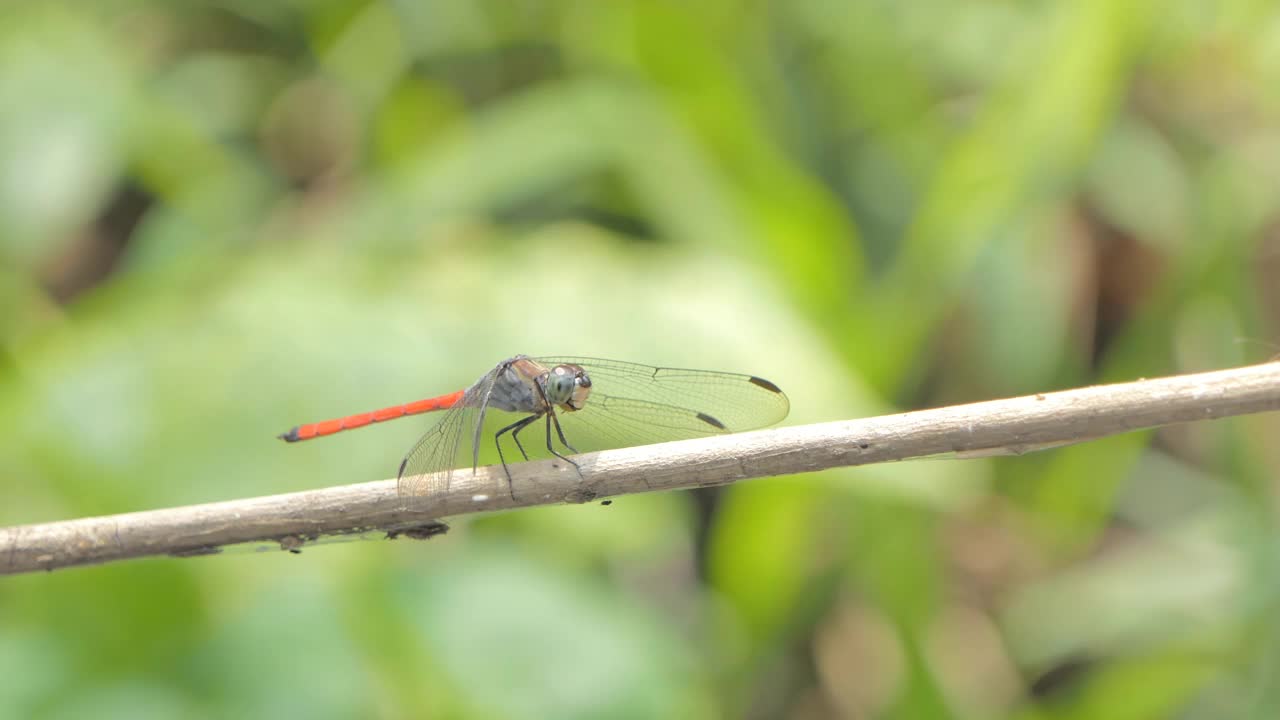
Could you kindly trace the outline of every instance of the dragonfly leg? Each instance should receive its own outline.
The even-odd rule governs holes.
[[[501,446],[501,436],[510,431],[514,440],[523,457],[527,461],[528,457],[518,438],[518,432],[538,419],[539,415],[530,415],[518,421],[499,430],[495,435],[495,443],[504,472],[507,476],[509,491],[513,500],[515,500],[514,491],[511,475]]]
[[[574,453],[579,452],[567,443],[561,427],[554,411],[547,413],[546,426],[546,433],[547,449],[556,457],[561,459],[573,466],[580,471],[579,465],[574,461],[556,451],[553,445],[551,430],[553,424],[562,444]]]
[[[529,458],[518,437],[519,432],[526,428],[536,420],[538,416],[534,415],[526,418],[512,426],[512,437],[521,453],[524,460],[528,462]]]
[[[551,433],[551,427],[553,423],[563,445],[574,453],[579,452],[567,443],[554,409],[545,392],[545,384],[549,372],[539,376],[534,386],[538,393],[545,408],[544,413],[546,417],[546,447],[551,454],[573,466],[580,473],[580,468],[577,463],[564,456],[554,448]]]
[[[577,449],[568,443],[557,417],[553,415],[552,419],[558,436],[561,443],[575,454],[580,453]]]

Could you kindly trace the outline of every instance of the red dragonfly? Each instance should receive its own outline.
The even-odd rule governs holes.
[[[405,416],[444,411],[400,462],[397,488],[402,497],[436,496],[447,489],[452,470],[465,463],[476,469],[487,419],[505,414],[507,421],[492,434],[500,462],[511,481],[503,445],[507,435],[525,461],[530,458],[520,438],[521,431],[542,420],[547,452],[577,467],[577,463],[563,454],[652,443],[749,430],[774,424],[787,416],[790,401],[774,383],[752,375],[658,367],[605,359],[566,357],[531,358],[520,354],[498,364],[466,389],[418,401],[296,427],[278,437],[288,442],[302,441]]]

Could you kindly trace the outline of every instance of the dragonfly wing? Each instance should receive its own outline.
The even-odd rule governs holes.
[[[569,444],[580,452],[641,445],[728,433],[726,428],[690,409],[629,398],[612,397],[594,392],[584,410],[572,412],[558,412],[557,417]]]
[[[398,475],[397,490],[401,498],[437,497],[447,492],[452,475],[460,467],[475,467],[474,449],[478,424],[482,422],[480,408],[497,378],[497,368],[480,379],[464,393],[463,398],[424,433],[402,460]]]
[[[582,411],[556,413],[569,444],[580,452],[653,443],[743,431],[774,424],[785,417],[789,409],[788,399],[776,385],[755,376],[711,371],[657,367],[633,363],[584,357],[537,358],[538,362],[549,367],[565,363],[581,365],[591,378],[592,391]]]
[[[533,359],[549,369],[561,364],[580,364],[592,380],[592,391],[583,410],[556,413],[569,445],[581,452],[653,443],[743,431],[771,425],[785,418],[790,404],[782,391],[769,381],[750,375],[710,371],[658,367],[618,361],[583,357],[551,357]],[[498,411],[490,406],[481,418],[480,411],[506,363],[482,377],[418,442],[404,459],[397,488],[403,498],[434,497],[448,490],[450,478],[457,468],[476,465],[475,442],[492,444],[496,431],[528,415]],[[517,439],[530,458],[547,458],[547,426],[541,418],[517,437],[506,435],[506,462],[518,462],[524,457],[512,446]],[[492,447],[485,447],[486,454],[495,452]]]
[[[547,367],[568,363],[582,365],[592,380],[592,392],[583,413],[603,398],[612,404],[612,414],[617,415],[633,411],[641,420],[666,421],[673,428],[682,427],[690,432],[683,437],[692,437],[707,434],[698,424],[687,419],[690,414],[712,419],[722,426],[718,432],[737,432],[769,426],[783,420],[789,411],[789,402],[785,394],[773,383],[755,376],[714,371],[658,367],[612,360],[580,357],[536,358]],[[629,405],[623,401],[637,401]]]

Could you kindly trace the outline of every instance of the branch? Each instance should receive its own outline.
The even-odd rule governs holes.
[[[616,495],[722,485],[746,479],[957,453],[960,457],[1022,453],[1157,426],[1280,409],[1280,362],[1241,368],[1071,390],[871,418],[774,429],[586,454],[575,457],[581,471],[552,460],[511,465],[513,501],[500,466],[454,473],[448,494],[433,502],[397,497],[395,481],[379,481],[303,492],[0,529],[0,575],[59,568],[161,554],[184,556],[216,553],[228,545],[267,541],[289,551],[326,537],[377,532],[386,537],[426,538],[446,530],[442,517],[548,504],[581,503]]]

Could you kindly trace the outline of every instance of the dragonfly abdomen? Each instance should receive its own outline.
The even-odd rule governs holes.
[[[458,391],[446,395],[339,418],[297,426],[277,437],[288,442],[295,442],[314,438],[402,417],[451,408],[463,398],[465,391]]]

